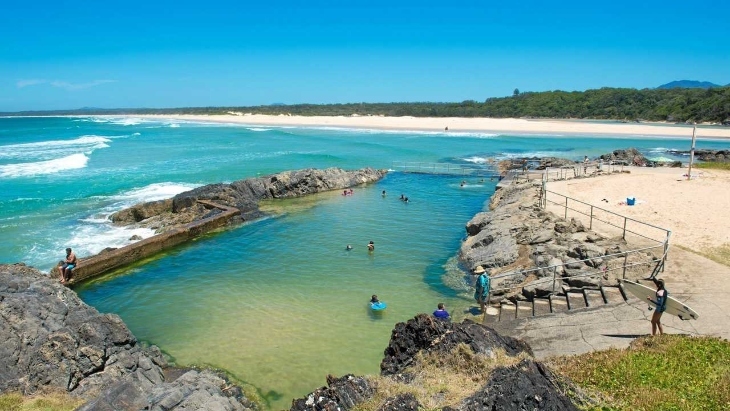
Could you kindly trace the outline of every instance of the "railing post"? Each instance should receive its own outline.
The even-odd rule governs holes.
[[[589,230],[592,230],[593,211],[594,207],[595,206],[591,205],[590,214],[589,226]]]
[[[552,294],[556,293],[555,292],[555,287],[557,271],[557,267],[555,266],[553,266],[553,275],[552,290]]]
[[[567,220],[568,206],[568,198],[566,195],[565,200],[565,211],[564,216],[565,220]]]
[[[625,239],[626,229],[627,222],[627,218],[625,216],[624,219],[623,230],[622,239],[626,240]]]
[[[626,279],[626,271],[628,259],[628,252],[626,252],[625,255],[623,267],[623,279]]]

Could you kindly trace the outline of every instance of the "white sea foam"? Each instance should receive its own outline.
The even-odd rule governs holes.
[[[13,178],[52,174],[67,170],[78,169],[86,167],[89,159],[85,154],[79,153],[56,159],[43,161],[17,164],[0,165],[0,177],[7,178]]]
[[[146,228],[132,228],[134,229],[113,226],[106,221],[97,223],[87,223],[79,226],[70,233],[70,237],[64,240],[64,247],[72,247],[78,255],[83,256],[94,255],[109,247],[118,248],[129,244],[133,242],[130,238],[136,235],[142,238],[148,238],[154,235],[154,230]]]
[[[262,132],[269,131],[272,129],[265,128],[251,127],[246,129],[252,131],[257,132]]]
[[[553,151],[541,151],[523,152],[505,153],[501,153],[494,158],[498,159],[528,158],[558,157],[571,157],[568,151],[560,150]]]
[[[485,164],[489,162],[490,158],[490,157],[471,156],[467,158],[463,158],[463,160],[470,163],[481,164]]]
[[[113,141],[109,137],[93,135],[86,135],[70,140],[53,140],[29,143],[13,144],[0,146],[0,159],[25,160],[48,160],[68,156],[72,154],[83,153],[90,153],[97,149],[106,148],[110,146],[106,143]]]
[[[191,190],[201,185],[198,184],[164,182],[162,183],[154,183],[140,188],[136,188],[129,191],[109,197],[116,202],[128,204],[135,204],[140,202],[155,201],[170,198],[180,193]]]

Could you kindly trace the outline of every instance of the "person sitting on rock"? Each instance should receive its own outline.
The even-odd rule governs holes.
[[[434,311],[433,314],[434,317],[441,320],[449,320],[450,316],[448,312],[446,311],[444,303],[439,303],[437,306],[437,310]]]
[[[66,248],[66,257],[62,265],[58,266],[61,273],[61,278],[60,283],[64,284],[69,281],[71,277],[72,271],[75,267],[77,263],[77,257],[73,252],[71,248]]]

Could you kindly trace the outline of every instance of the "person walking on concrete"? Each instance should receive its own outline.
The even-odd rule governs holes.
[[[660,320],[663,313],[666,309],[667,300],[669,292],[665,289],[664,280],[660,279],[653,279],[657,289],[655,296],[656,300],[657,301],[651,300],[651,296],[646,299],[655,304],[656,307],[652,316],[651,322],[652,326],[652,335],[656,335],[657,328],[659,331],[659,335],[663,334],[663,329]]]

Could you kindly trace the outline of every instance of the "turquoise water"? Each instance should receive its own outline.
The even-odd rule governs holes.
[[[327,193],[298,200],[266,202],[263,206],[272,216],[204,237],[145,262],[76,288],[83,300],[102,311],[118,313],[138,338],[159,346],[180,365],[209,364],[224,369],[258,388],[274,409],[288,408],[291,400],[324,384],[326,375],[377,373],[394,324],[435,308],[442,301],[457,319],[468,317],[473,306],[466,279],[453,258],[465,233],[464,224],[484,207],[494,189],[494,182],[471,179],[461,188],[461,177],[391,173],[380,183],[355,188],[354,196]],[[126,230],[109,226],[108,214],[137,202],[165,198],[197,186],[306,167],[387,168],[401,161],[483,163],[490,157],[547,155],[582,159],[584,155],[595,156],[618,148],[637,147],[649,155],[666,155],[666,149],[687,149],[689,140],[568,136],[515,136],[480,133],[424,133],[353,130],[253,127],[121,118],[0,118],[0,262],[22,261],[46,271],[62,256],[64,247],[71,246],[83,257],[107,247],[125,245],[133,234],[152,235],[146,230]],[[389,306],[381,315],[370,312],[366,303],[374,292]],[[729,148],[730,141],[699,141],[699,148]],[[401,192],[413,200],[408,205],[398,200]],[[369,254],[365,244],[374,240],[376,250]]]

